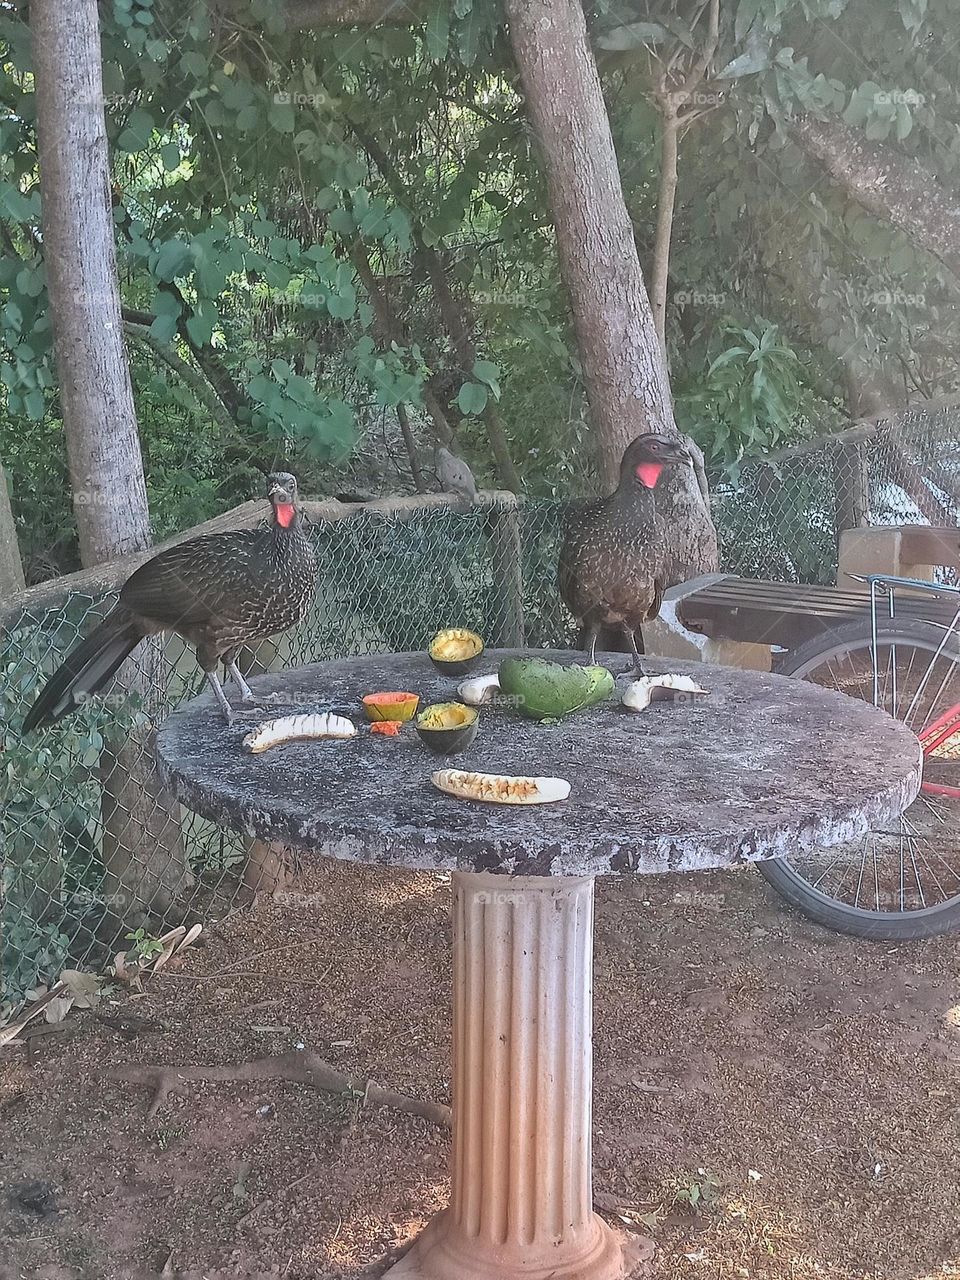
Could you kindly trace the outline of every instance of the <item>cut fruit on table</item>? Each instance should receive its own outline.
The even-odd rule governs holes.
[[[448,628],[438,632],[429,643],[428,653],[436,668],[444,674],[453,675],[464,674],[474,667],[484,650],[484,642],[478,634],[465,628]]]
[[[412,719],[419,704],[419,694],[400,691],[381,691],[368,694],[361,699],[367,716],[370,721],[395,721],[406,722]]]
[[[567,799],[570,793],[570,784],[566,780],[552,777],[534,777],[501,775],[446,769],[434,773],[431,777],[433,785],[447,794],[462,799],[513,805],[528,805],[553,803]]]
[[[653,702],[676,702],[691,701],[708,695],[708,691],[701,687],[689,676],[673,674],[651,677],[642,677],[631,682],[624,691],[621,700],[623,705],[633,711],[643,711]]]

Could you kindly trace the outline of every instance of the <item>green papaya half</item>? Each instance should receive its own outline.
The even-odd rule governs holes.
[[[564,665],[536,657],[504,659],[500,665],[498,675],[501,692],[512,700],[520,713],[534,720],[557,719],[606,699],[614,692],[614,676],[603,666]]]

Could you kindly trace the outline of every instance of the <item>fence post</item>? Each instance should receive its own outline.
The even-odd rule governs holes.
[[[865,525],[869,506],[869,496],[865,465],[860,446],[858,442],[844,442],[839,444],[835,452],[834,489],[835,530],[838,549],[841,535],[845,530],[858,528]]]
[[[518,502],[508,503],[500,501],[492,508],[490,514],[494,581],[498,595],[500,624],[496,636],[496,646],[504,648],[523,648],[525,643],[525,624],[523,594],[523,551],[521,533],[521,509]]]

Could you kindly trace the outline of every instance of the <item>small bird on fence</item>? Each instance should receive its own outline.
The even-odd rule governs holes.
[[[435,467],[442,491],[456,494],[467,499],[472,503],[477,500],[477,488],[474,476],[468,464],[461,458],[439,443],[435,447]]]
[[[266,529],[227,531],[186,540],[163,551],[139,567],[125,582],[116,605],[90,636],[74,649],[46,684],[23,722],[23,732],[53,724],[74,711],[86,698],[103,690],[142,638],[166,631],[174,631],[196,647],[197,656],[227,721],[233,716],[216,669],[222,660],[238,688],[243,702],[255,700],[236,663],[240,647],[293,627],[304,618],[315,592],[317,571],[312,545],[303,532],[295,477],[287,472],[267,476],[267,494],[273,509],[272,520]]]
[[[641,654],[636,638],[642,623],[657,616],[664,591],[671,586],[717,567],[717,536],[695,466],[692,443],[675,436],[650,433],[636,438],[624,452],[618,487],[611,495],[571,514],[560,556],[558,571],[561,596],[582,629],[593,662],[600,627],[617,627],[627,636],[637,674],[642,674]]]

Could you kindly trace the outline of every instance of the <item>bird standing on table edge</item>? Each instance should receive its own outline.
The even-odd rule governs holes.
[[[222,660],[246,704],[255,700],[236,663],[240,647],[286,630],[304,618],[315,593],[317,572],[313,548],[303,531],[295,477],[285,471],[267,476],[267,496],[273,508],[268,528],[215,533],[190,539],[163,550],[134,571],[121,590],[117,604],[89,637],[73,650],[43,688],[23,722],[23,732],[53,724],[74,711],[86,698],[103,690],[139,642],[146,637],[171,630],[195,646],[199,662],[228,723],[233,713],[215,668]]]
[[[618,487],[612,494],[571,514],[558,565],[560,594],[582,629],[592,664],[595,658],[597,635],[601,627],[619,627],[627,637],[637,675],[642,674],[641,654],[636,637],[643,623],[657,617],[665,589],[718,567],[717,539],[708,504],[695,469],[691,443],[677,436],[649,432],[634,439],[623,454]]]

